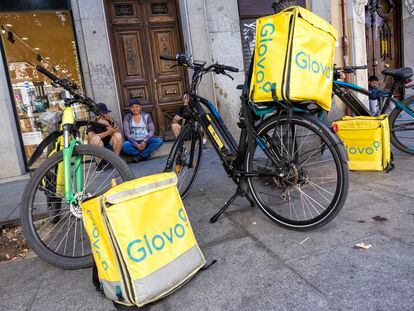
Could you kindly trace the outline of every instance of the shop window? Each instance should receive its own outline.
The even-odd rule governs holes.
[[[21,13],[0,13],[0,21],[2,42],[13,93],[18,126],[21,132],[26,160],[29,160],[37,146],[50,132],[56,129],[59,115],[63,107],[64,99],[70,95],[63,89],[52,86],[50,80],[35,70],[36,65],[41,65],[53,72],[60,77],[69,79],[76,83],[82,92],[82,81],[71,15],[69,11],[45,12],[34,11]],[[75,108],[78,119],[84,119],[89,117],[83,107],[79,106]]]

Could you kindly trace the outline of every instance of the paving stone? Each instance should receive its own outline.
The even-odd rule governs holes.
[[[293,269],[328,296],[331,301],[341,310],[412,310],[414,303],[414,280],[414,248],[405,245],[383,236],[373,236],[362,241],[373,246],[369,250],[353,249],[353,242],[320,254],[304,257],[288,263]]]
[[[268,219],[258,208],[248,211],[232,213],[229,217],[237,223],[256,239],[277,255],[280,259],[287,262],[305,256],[316,253],[328,251],[333,248],[352,242],[357,242],[361,239],[372,236],[374,232],[369,226],[338,216],[327,225],[312,231],[302,232],[285,229]]]
[[[173,295],[165,300],[169,310],[308,310],[312,309],[319,310],[330,310],[327,300],[316,290],[279,261],[270,253],[259,244],[248,238],[241,239],[220,244],[205,250],[205,255],[208,260],[215,258],[219,261],[211,268],[200,273],[184,287]]]

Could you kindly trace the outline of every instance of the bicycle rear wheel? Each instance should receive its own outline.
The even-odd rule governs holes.
[[[303,115],[293,115],[289,124],[285,116],[268,118],[257,130],[259,136],[269,142],[267,149],[279,158],[276,166],[263,151],[255,145],[250,146],[246,155],[246,169],[248,173],[273,173],[280,170],[284,174],[279,177],[249,177],[248,182],[253,198],[264,213],[275,222],[289,229],[302,230],[311,230],[326,224],[336,216],[344,204],[348,193],[349,175],[346,154],[338,138],[332,134],[328,127],[311,116]]]
[[[184,199],[189,192],[197,176],[202,156],[202,134],[198,131],[193,129],[191,125],[187,126],[184,126],[179,136],[175,142],[167,161],[166,170],[176,172],[178,179],[177,187],[182,198]]]
[[[389,116],[390,130],[390,137],[392,145],[401,151],[405,153],[414,155],[414,117],[409,114],[408,112],[397,106],[396,107]],[[414,114],[414,104],[410,104],[407,108],[411,110]]]
[[[79,205],[68,205],[64,198],[64,187],[61,177],[63,173],[63,152],[58,152],[43,162],[35,172],[26,187],[23,195],[21,211],[21,219],[23,231],[29,244],[36,254],[44,260],[52,264],[65,269],[77,269],[91,266],[92,260],[90,242],[84,229],[82,211]],[[75,194],[75,169],[74,160],[76,156],[80,156],[82,160],[82,166],[77,168],[83,170],[83,192],[76,194],[76,198],[80,201],[102,193],[109,189],[114,181],[118,183],[133,179],[133,175],[124,161],[109,150],[92,145],[74,147],[71,167],[72,173],[72,190]]]

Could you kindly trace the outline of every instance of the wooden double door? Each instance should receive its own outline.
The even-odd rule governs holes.
[[[182,103],[182,95],[188,83],[187,77],[182,67],[171,68],[174,62],[159,60],[160,55],[174,55],[183,50],[179,24],[178,6],[176,0],[105,0],[105,7],[111,45],[113,61],[116,73],[119,101],[123,115],[129,111],[127,103],[130,98],[139,98],[145,111],[151,113],[158,134],[168,140],[172,138],[169,125],[178,108]]]
[[[401,67],[402,63],[401,24],[401,15],[402,5],[401,0],[369,0],[365,10],[366,22],[366,33],[367,51],[368,71],[369,75],[376,75],[382,80],[381,71],[386,68],[396,68]]]

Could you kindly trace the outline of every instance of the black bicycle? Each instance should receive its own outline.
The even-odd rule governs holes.
[[[238,72],[237,68],[216,63],[208,66],[202,61],[193,61],[184,53],[174,56],[161,56],[160,59],[171,61],[173,66],[180,65],[193,69],[190,91],[191,100],[185,110],[183,126],[179,136],[176,140],[168,158],[165,171],[176,171],[179,180],[178,185],[182,198],[188,194],[197,175],[202,156],[202,142],[203,132],[208,136],[220,158],[226,172],[238,186],[236,192],[209,221],[215,222],[237,196],[245,196],[252,205],[256,205],[273,221],[289,229],[308,230],[322,226],[332,220],[338,213],[344,204],[348,193],[349,177],[346,153],[341,142],[329,127],[305,111],[307,103],[298,104],[305,113],[296,112],[292,103],[275,101],[269,104],[269,109],[259,110],[248,98],[250,78],[242,85],[241,110],[238,125],[241,130],[239,142],[234,139],[211,102],[196,94],[199,84],[206,73],[213,72],[231,77],[228,72]]]

